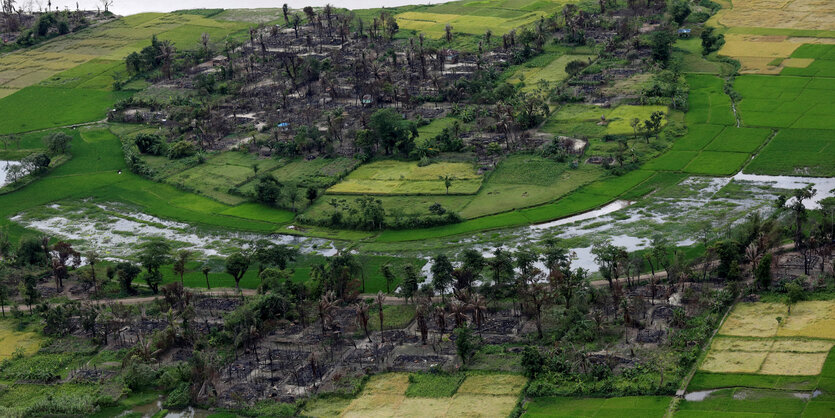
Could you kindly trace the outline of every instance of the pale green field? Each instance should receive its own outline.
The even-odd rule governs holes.
[[[541,81],[553,83],[558,83],[569,77],[565,71],[565,67],[569,62],[577,60],[588,62],[596,56],[590,55],[564,55],[555,59],[543,67],[533,68],[524,68],[516,72],[510,80],[514,82],[524,81],[525,85],[523,90],[533,90],[537,88]]]
[[[423,167],[419,167],[417,162],[405,162],[390,160],[386,160],[363,165],[347,176],[344,180],[328,189],[328,193],[337,194],[413,195],[474,194],[481,187],[482,175],[478,174],[472,164],[444,162],[436,163]],[[448,194],[441,176],[449,176],[453,178]]]

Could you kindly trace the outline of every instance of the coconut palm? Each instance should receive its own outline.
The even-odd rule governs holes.
[[[329,291],[322,296],[318,304],[319,316],[321,321],[322,333],[323,336],[326,332],[326,328],[327,324],[333,320],[333,312],[336,306],[335,303],[336,299],[335,295],[333,291]]]
[[[458,328],[462,327],[466,325],[467,318],[466,313],[467,309],[467,305],[461,301],[455,300],[450,303],[450,310],[452,313],[455,323],[455,327]]]
[[[162,62],[162,68],[163,72],[166,76],[166,78],[171,79],[171,67],[174,57],[176,51],[172,43],[168,40],[165,40],[159,43],[159,50],[158,57]]]
[[[376,297],[376,300],[378,308],[378,314],[379,318],[381,335],[384,330],[384,318],[383,303],[385,299],[385,296],[382,291],[379,291]]]
[[[427,341],[428,329],[426,317],[428,312],[428,308],[426,304],[419,304],[416,308],[416,319],[418,327],[420,331],[421,335],[422,344],[426,345]]]
[[[369,306],[365,301],[361,301],[361,302],[355,305],[355,310],[357,322],[359,326],[361,326],[367,337],[370,343],[371,341],[370,335],[368,330],[369,314]]]
[[[469,308],[472,312],[472,316],[478,330],[480,330],[481,326],[485,319],[485,315],[487,310],[487,305],[486,298],[479,294],[477,294],[470,299]]]
[[[446,313],[445,309],[441,306],[436,306],[434,313],[436,322],[440,330],[440,335],[442,339],[445,332],[446,324]]]

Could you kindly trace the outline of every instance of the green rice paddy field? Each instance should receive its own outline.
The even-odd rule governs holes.
[[[744,75],[736,78],[735,87],[743,97],[739,105],[739,111],[744,126],[773,128],[777,133],[745,169],[746,173],[788,175],[835,176],[835,121],[832,117],[832,109],[835,104],[835,51],[835,45],[806,44],[796,49],[791,58],[810,58],[814,60],[807,68],[785,68],[779,76]]]

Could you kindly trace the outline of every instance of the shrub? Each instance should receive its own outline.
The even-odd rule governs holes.
[[[175,389],[171,391],[163,403],[164,408],[182,409],[188,406],[190,402],[190,385],[186,382],[181,382]]]
[[[180,140],[171,145],[168,152],[168,157],[171,159],[178,159],[194,155],[196,153],[196,149],[194,145],[189,142],[184,140]]]
[[[161,155],[164,150],[164,142],[159,135],[142,133],[135,136],[134,141],[140,153],[156,155]]]

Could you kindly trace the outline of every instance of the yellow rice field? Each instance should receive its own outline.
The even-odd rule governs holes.
[[[723,324],[711,345],[709,352],[700,366],[700,370],[717,373],[749,373],[769,375],[816,375],[820,373],[828,354],[835,344],[835,301],[804,301],[793,305],[789,315],[785,303],[738,303]]]
[[[0,323],[0,360],[8,358],[19,349],[23,350],[24,354],[29,355],[33,354],[39,349],[40,345],[43,341],[41,337],[37,333],[28,331],[17,331],[14,325],[10,321],[2,320]]]
[[[835,2],[824,0],[732,0],[733,7],[729,9],[723,9],[708,23],[715,22],[728,27],[746,27],[771,28],[821,30],[835,30]]]
[[[699,370],[717,373],[744,373],[778,375],[815,375],[819,374],[829,352],[835,342],[819,340],[783,339],[768,338],[764,339],[718,337],[713,342],[708,353]]]
[[[508,416],[518,402],[518,396],[527,381],[524,377],[516,375],[484,375],[468,376],[461,385],[455,395],[445,398],[432,398],[406,397],[405,393],[409,385],[407,373],[392,373],[374,376],[369,380],[360,396],[353,400],[343,410],[341,404],[327,405],[315,401],[304,414],[349,417],[483,417]]]

